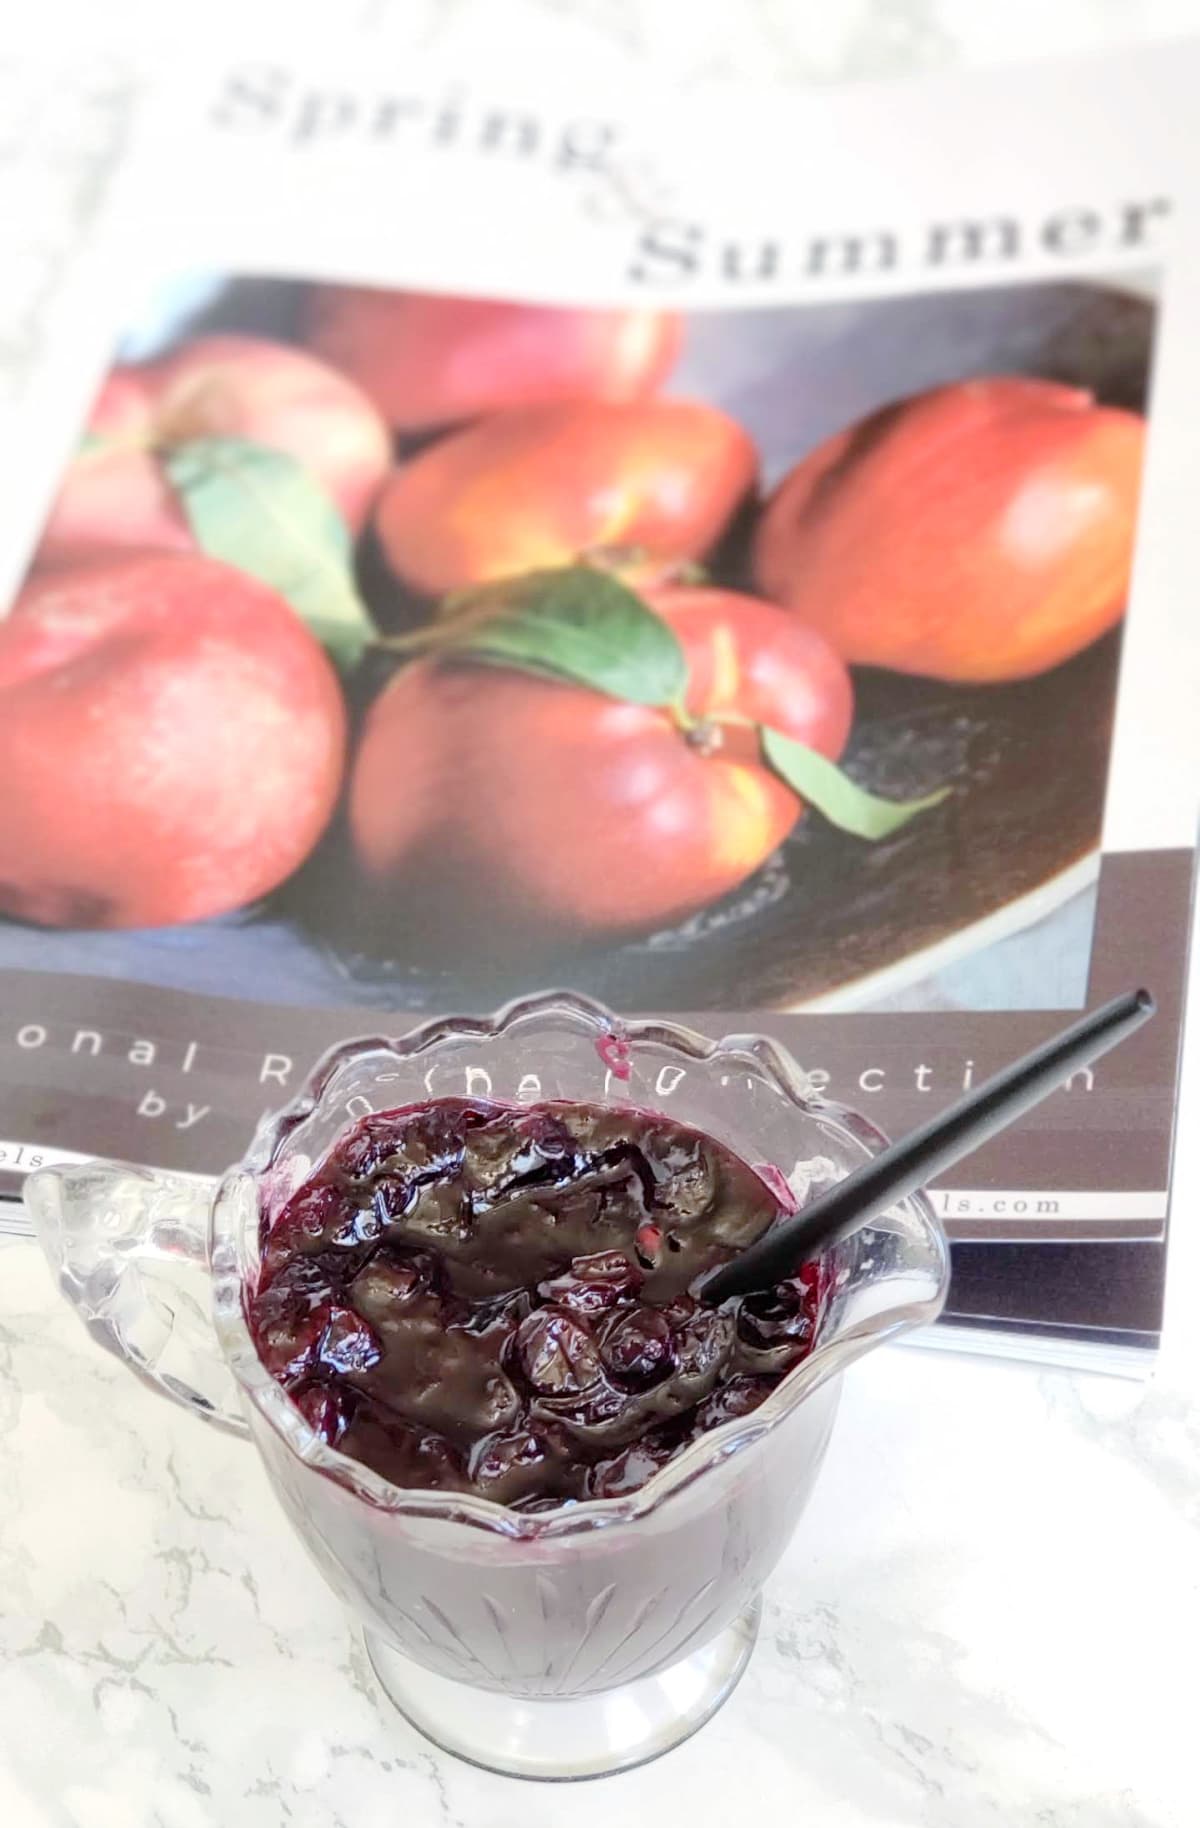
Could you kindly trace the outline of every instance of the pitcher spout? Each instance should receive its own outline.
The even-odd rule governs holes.
[[[919,1193],[843,1241],[831,1254],[832,1291],[825,1323],[812,1354],[800,1369],[805,1375],[796,1400],[878,1346],[936,1320],[944,1307],[950,1280],[950,1259],[946,1237],[925,1195]]]

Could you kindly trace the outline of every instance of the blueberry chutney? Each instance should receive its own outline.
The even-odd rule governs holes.
[[[246,1306],[258,1357],[325,1441],[401,1487],[476,1493],[522,1512],[630,1493],[706,1430],[751,1412],[815,1344],[828,1294],[828,1270],[815,1261],[767,1293],[708,1308],[689,1292],[698,1277],[748,1246],[789,1210],[766,1171],[759,1173],[714,1139],[657,1112],[572,1102],[508,1105],[481,1099],[445,1098],[365,1117],[343,1136],[261,1233],[261,1266]]]

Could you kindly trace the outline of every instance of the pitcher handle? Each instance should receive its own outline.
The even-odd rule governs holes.
[[[234,1380],[219,1347],[213,1326],[209,1266],[209,1215],[216,1182],[116,1163],[97,1162],[38,1170],[27,1176],[23,1191],[25,1206],[61,1289],[96,1340],[130,1366],[148,1384],[208,1420],[241,1436],[248,1434]]]

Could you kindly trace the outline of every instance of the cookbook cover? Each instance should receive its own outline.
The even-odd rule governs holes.
[[[1161,1007],[1148,1029],[934,1189],[959,1255],[952,1318],[997,1332],[1020,1325],[1147,1343],[1158,1327],[1200,752],[1190,494],[1197,461],[1195,312],[1200,238],[1180,142],[1200,59],[1179,50],[1075,69],[938,79],[795,102],[747,97],[713,133],[710,101],[493,93],[485,73],[249,57],[195,75],[155,109],[16,422],[7,619],[0,626],[0,1095],[7,1190],[38,1161],[96,1153],[207,1173],[237,1156],[250,1128],[332,1040],[557,984],[717,1031],[759,1029],[786,1041],[822,1091],[901,1131],[1115,990],[1148,981]]]

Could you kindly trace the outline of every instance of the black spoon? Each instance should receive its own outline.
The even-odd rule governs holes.
[[[761,1292],[795,1273],[800,1264],[835,1243],[931,1180],[935,1175],[1001,1131],[1059,1087],[1075,1071],[1095,1060],[1143,1025],[1154,1014],[1155,1002],[1149,990],[1141,989],[1118,997],[1008,1066],[945,1111],[865,1163],[798,1214],[777,1225],[730,1262],[705,1275],[695,1286],[696,1295],[711,1306],[731,1297]]]

